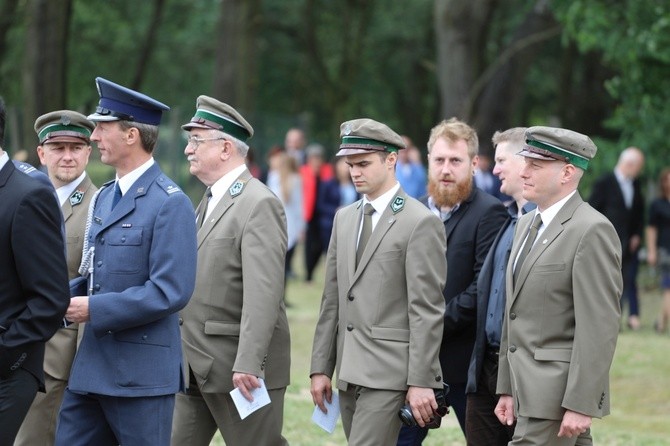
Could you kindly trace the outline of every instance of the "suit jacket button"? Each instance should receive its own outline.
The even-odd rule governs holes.
[[[178,320],[178,323],[180,326],[183,325],[183,318],[180,317]]]
[[[514,313],[510,313],[510,318],[511,320],[515,320],[516,318],[516,314]]]
[[[354,300],[354,296],[353,295],[349,295],[348,298],[349,301],[353,301]]]
[[[517,349],[515,345],[513,345],[509,347],[509,351],[512,353],[514,353]]]
[[[347,326],[347,330],[350,331],[352,331],[354,328],[352,324],[348,324]]]
[[[145,340],[149,337],[147,335],[143,335],[142,338],[142,340]]]
[[[95,290],[98,291],[101,289],[101,286],[98,284],[95,285]]]
[[[441,375],[440,377],[439,375],[435,377],[435,381],[438,382],[440,382],[442,380]]]
[[[97,267],[102,267],[103,263],[102,261],[98,261],[97,263]]]
[[[100,241],[101,244],[104,244],[105,243],[105,239],[103,236]]]

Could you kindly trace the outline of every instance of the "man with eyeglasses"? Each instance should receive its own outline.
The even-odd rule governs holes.
[[[73,289],[78,279],[71,282],[72,298],[65,317],[68,321],[87,324],[76,354],[60,412],[56,435],[56,445],[168,445],[174,405],[174,395],[183,388],[182,352],[177,312],[186,305],[194,289],[196,258],[196,239],[195,216],[189,199],[174,182],[164,175],[152,156],[158,137],[158,125],[167,106],[147,96],[101,78],[96,78],[101,105],[87,118],[97,123],[90,139],[97,143],[102,163],[115,167],[117,180],[108,182],[93,199],[88,215],[80,273],[88,279],[86,289]]]
[[[289,381],[290,359],[290,338],[284,302],[284,264],[287,245],[286,222],[282,203],[263,183],[252,177],[244,161],[249,147],[246,142],[253,134],[253,128],[234,108],[211,97],[200,96],[197,100],[195,116],[181,128],[189,132],[188,143],[184,151],[190,164],[190,172],[207,186],[207,191],[196,211],[198,229],[198,267],[194,294],[186,308],[181,312],[183,345],[188,366],[188,391],[177,395],[171,445],[208,446],[218,428],[227,444],[239,446],[271,446],[288,444],[282,435],[284,396]],[[264,384],[272,402],[241,420],[229,392],[237,388],[247,400],[253,401],[252,392]]]

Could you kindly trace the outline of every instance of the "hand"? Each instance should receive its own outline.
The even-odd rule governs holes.
[[[586,431],[591,425],[592,421],[592,417],[576,412],[567,409],[563,417],[558,434],[558,437],[569,437],[578,436]]]
[[[515,420],[514,405],[514,401],[512,396],[508,395],[501,395],[497,404],[494,410],[494,412],[499,421],[504,425],[511,426],[513,425]]]
[[[647,256],[647,263],[652,267],[656,266],[657,260],[657,255],[655,251],[649,250]]]
[[[331,380],[326,374],[315,374],[311,376],[311,386],[310,390],[314,404],[318,406],[323,413],[327,413],[327,409],[324,403],[324,396],[327,403],[332,403],[332,387]]]
[[[65,317],[68,321],[76,323],[82,323],[90,321],[89,306],[89,296],[76,296],[71,298],[69,307],[66,312]]]
[[[640,246],[641,242],[641,239],[639,235],[634,235],[630,238],[629,243],[629,249],[631,253],[636,253],[636,252]]]
[[[438,407],[435,398],[434,390],[430,388],[410,386],[407,392],[406,401],[410,406],[415,420],[420,427],[424,427],[435,416],[434,411]]]
[[[234,372],[232,378],[232,380],[234,387],[239,389],[242,394],[248,401],[252,402],[253,400],[251,393],[252,390],[261,386],[259,381],[257,377],[253,375],[244,373]]]

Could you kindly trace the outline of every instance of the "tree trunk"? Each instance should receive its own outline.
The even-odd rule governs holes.
[[[473,126],[477,129],[480,140],[480,150],[484,153],[492,154],[491,137],[496,130],[504,130],[517,123],[512,122],[520,99],[523,94],[522,89],[528,66],[535,60],[543,46],[549,39],[560,38],[561,26],[557,24],[546,0],[538,0],[535,7],[531,9],[517,29],[510,43],[477,79],[466,102],[465,108]]]
[[[230,104],[237,109],[250,112],[254,109],[255,93],[258,80],[256,66],[257,42],[256,38],[261,10],[260,0],[222,0],[220,10],[217,40],[212,95],[218,99]]]
[[[20,0],[5,0],[0,3],[0,55],[6,55],[7,40],[7,36],[10,29],[16,21],[15,15],[19,1]],[[0,79],[0,92],[4,91],[6,87],[5,83],[1,77]]]
[[[47,112],[65,108],[66,88],[67,44],[71,11],[71,0],[33,0],[28,6],[26,15],[27,25],[25,53],[22,78],[24,105],[22,138],[19,142],[21,148],[28,150],[30,163],[35,165],[40,164],[35,150],[37,140],[33,125],[38,116]]]
[[[475,79],[479,76],[479,64],[483,58],[481,52],[483,38],[486,34],[496,0],[472,0],[467,2],[460,0],[435,0],[435,23],[438,85],[440,89],[441,110],[443,118],[457,117],[466,120],[470,117],[464,115],[464,107]]]
[[[136,70],[131,83],[131,88],[135,90],[140,90],[145,75],[149,60],[153,50],[156,46],[156,37],[162,21],[163,12],[165,0],[155,0],[153,13],[151,22],[147,31],[146,38],[142,41],[142,46],[139,52],[139,59],[136,66]]]

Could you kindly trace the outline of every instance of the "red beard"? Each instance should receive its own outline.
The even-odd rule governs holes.
[[[459,183],[456,183],[456,187],[448,189],[444,187],[437,181],[431,178],[429,180],[428,189],[428,193],[435,203],[436,207],[441,208],[446,207],[451,208],[467,199],[472,192],[473,182],[473,177],[469,176],[467,179]]]

